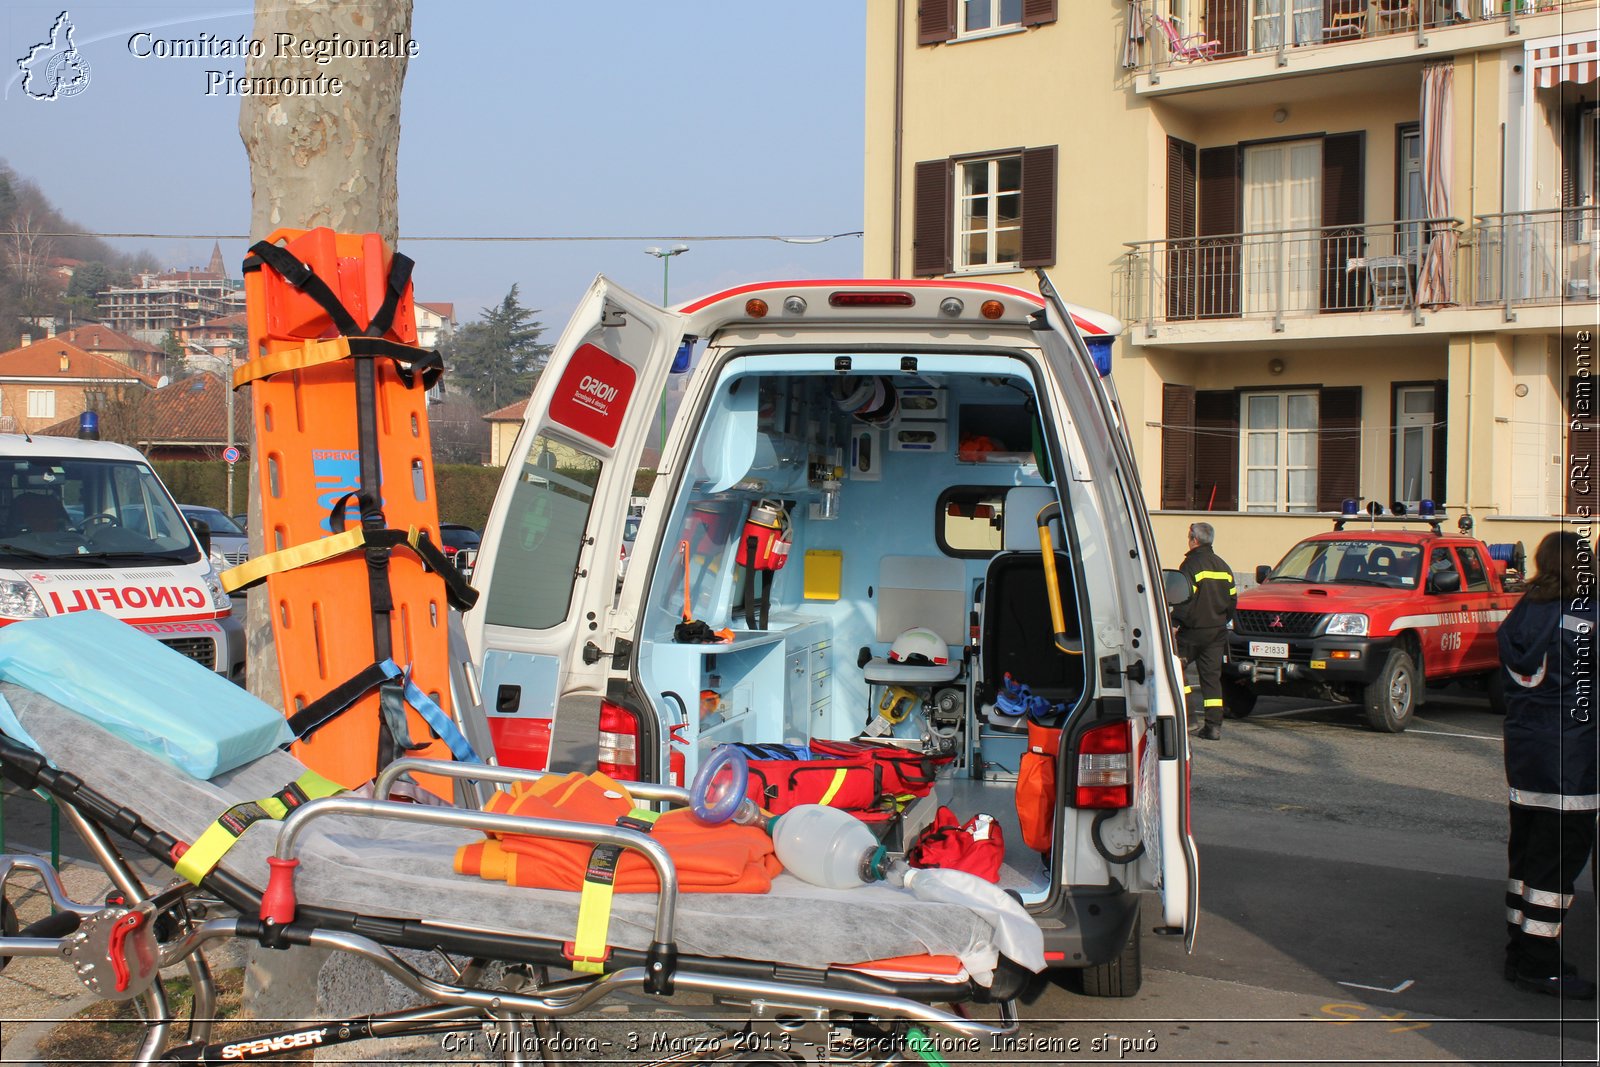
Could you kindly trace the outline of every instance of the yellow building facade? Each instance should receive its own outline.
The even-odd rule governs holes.
[[[1219,548],[1241,574],[1278,557],[1349,499],[1416,508],[1424,498],[1475,518],[1476,534],[1492,544],[1534,543],[1567,520],[1584,529],[1600,502],[1593,359],[1600,263],[1600,125],[1596,109],[1600,15],[1594,0],[1123,0],[1086,7],[1041,0],[872,0],[868,3],[864,273],[884,277],[974,277],[1032,289],[1041,267],[1070,300],[1116,313],[1126,325],[1113,353],[1113,377],[1129,418],[1146,494],[1164,550],[1175,560],[1191,520],[1215,524]]]

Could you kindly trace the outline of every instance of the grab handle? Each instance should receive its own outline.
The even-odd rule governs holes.
[[[1046,586],[1047,598],[1051,615],[1054,645],[1061,651],[1071,655],[1081,655],[1083,651],[1082,640],[1069,637],[1066,631],[1053,543],[1049,527],[1051,521],[1060,517],[1061,509],[1058,501],[1052,501],[1037,512],[1036,523],[1038,528]]]

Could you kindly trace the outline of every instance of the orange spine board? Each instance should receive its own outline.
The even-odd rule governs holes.
[[[359,524],[359,510],[352,497],[337,518],[330,514],[338,499],[360,487],[354,358],[274,375],[251,383],[264,549],[268,552],[307,543]],[[289,715],[374,663],[366,554],[354,551],[334,559],[269,575],[266,586],[286,708]],[[425,394],[420,384],[408,388],[390,361],[376,360],[380,493],[387,527],[420,528],[438,542],[438,518]],[[394,606],[390,624],[394,660],[449,714],[447,610],[442,579],[427,572],[407,548],[391,551],[388,578]],[[365,326],[385,299],[392,255],[379,234],[342,234],[321,228],[276,230],[266,240],[284,246],[325,281],[358,324]],[[245,274],[249,354],[255,358],[298,347],[306,340],[339,336],[331,315],[268,266]],[[294,750],[309,767],[347,787],[356,787],[375,776],[379,726],[378,693],[373,691]],[[412,742],[424,745],[412,755],[449,760],[450,752],[414,710],[406,714]],[[416,344],[414,304],[408,281],[385,339]],[[450,783],[432,777],[424,785],[448,799]]]

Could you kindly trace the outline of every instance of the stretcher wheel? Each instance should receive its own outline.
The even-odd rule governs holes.
[[[718,825],[731,819],[745,800],[749,774],[747,760],[741,749],[728,745],[719,745],[699,767],[689,789],[691,810],[699,820],[710,825]]]

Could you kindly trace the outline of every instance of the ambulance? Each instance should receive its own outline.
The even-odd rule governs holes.
[[[243,677],[245,657],[242,623],[231,614],[231,600],[218,578],[222,558],[191,527],[146,459],[134,448],[103,441],[0,433],[0,624],[95,609],[129,623],[203,666],[238,681]]]
[[[816,763],[867,746],[922,767],[861,815],[902,848],[945,806],[961,821],[987,814],[1005,849],[998,879],[1038,917],[1051,966],[1079,969],[1086,993],[1129,996],[1138,989],[1143,926],[1193,942],[1199,876],[1188,816],[1188,752],[1181,675],[1169,634],[1162,576],[1124,423],[1108,374],[1115,319],[1064,303],[1040,274],[1040,293],[979,282],[810,280],[743,285],[667,310],[597,278],[564,331],[536,387],[487,524],[476,578],[482,597],[465,622],[477,687],[502,761],[558,769],[594,765],[619,778],[687,783],[723,744],[797,759],[794,772],[766,770],[772,802]],[[687,375],[647,505],[636,515],[628,497],[670,374]],[[819,802],[842,806],[842,763],[821,763]],[[618,593],[618,546],[630,521],[639,524]],[[1142,924],[1143,901],[1159,912]]]

